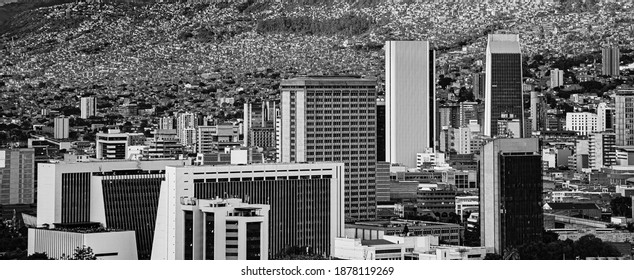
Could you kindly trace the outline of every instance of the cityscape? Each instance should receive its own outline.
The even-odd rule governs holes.
[[[0,260],[579,260],[632,260],[634,237],[634,22],[633,1],[625,0],[171,0],[0,0]],[[364,275],[392,275],[395,267],[374,267]],[[264,270],[246,267],[241,275],[258,275]],[[337,269],[335,275],[351,275],[349,271]]]

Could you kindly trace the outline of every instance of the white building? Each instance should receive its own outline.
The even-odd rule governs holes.
[[[597,114],[588,112],[568,112],[566,115],[566,130],[570,131],[574,131],[581,135],[586,136],[593,132],[596,132],[598,129]]]
[[[597,131],[599,132],[603,132],[608,130],[612,130],[614,127],[614,120],[613,120],[615,112],[615,109],[602,102],[598,104],[597,109]]]
[[[550,71],[550,82],[551,88],[559,87],[564,85],[564,76],[563,78],[564,71],[556,68]]]
[[[386,162],[401,163],[411,168],[416,165],[416,154],[428,148],[435,148],[436,144],[435,113],[435,55],[428,41],[387,41],[385,45],[385,73],[386,133]]]
[[[290,164],[268,164],[166,167],[165,181],[162,182],[153,245],[152,259],[204,259],[202,239],[189,240],[185,220],[179,217],[189,206],[181,201],[212,199],[217,197],[232,198],[240,198],[247,203],[265,204],[270,206],[268,258],[272,258],[280,254],[289,246],[308,247],[316,254],[330,256],[334,250],[334,239],[344,234],[344,163],[316,163]],[[189,254],[186,244],[192,244],[194,250]]]
[[[112,231],[108,230],[98,231],[67,230],[34,228],[28,228],[28,247],[27,251],[29,255],[36,253],[46,253],[49,258],[60,259],[64,257],[72,257],[75,252],[76,248],[90,247],[95,257],[99,260],[138,260],[135,232],[130,230],[126,231]]]
[[[158,199],[160,192],[161,184],[165,177],[165,168],[170,165],[181,166],[189,164],[189,160],[170,160],[168,161],[107,161],[43,163],[38,164],[37,221],[37,226],[55,228],[59,225],[94,222],[100,223],[104,228],[111,229],[135,230],[138,259],[150,259],[154,226],[157,215]]]
[[[419,168],[423,167],[423,165],[427,164],[431,164],[434,167],[439,167],[447,165],[445,158],[445,154],[443,153],[438,153],[433,151],[433,149],[428,149],[424,152],[416,154],[417,158],[416,167]]]
[[[92,116],[96,116],[97,109],[96,105],[97,105],[95,97],[82,97],[80,103],[81,101],[81,108],[80,106],[81,112],[81,117],[82,119],[86,119]]]
[[[184,253],[184,259],[189,260],[196,256],[203,260],[267,260],[269,245],[269,205],[243,203],[241,199],[217,199],[184,199],[180,201],[182,211],[175,219],[181,219],[184,226],[184,248],[180,248]]]
[[[69,138],[69,118],[65,117],[59,117],[54,119],[54,138],[57,139],[65,139]]]

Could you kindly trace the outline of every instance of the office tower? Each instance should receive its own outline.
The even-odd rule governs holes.
[[[597,131],[601,132],[606,131],[614,131],[614,126],[615,108],[609,107],[606,103],[602,102],[597,107]]]
[[[244,104],[244,109],[243,113],[244,117],[243,126],[244,146],[249,147],[251,141],[249,136],[250,128],[255,127],[264,127],[264,116],[265,116],[263,103],[253,103],[249,102]]]
[[[82,119],[86,119],[90,117],[91,116],[95,116],[97,111],[96,102],[96,98],[94,97],[82,97],[81,100],[81,117]]]
[[[161,130],[172,130],[176,129],[175,123],[174,121],[174,117],[170,116],[164,116],[159,119],[159,124],[158,129]]]
[[[540,240],[543,229],[542,196],[542,160],[539,154],[539,140],[535,138],[524,138],[520,139],[495,139],[484,146],[480,163],[480,215],[481,245],[493,249],[496,254],[503,254],[506,248],[516,248],[527,243]]]
[[[149,259],[152,251],[152,239],[156,221],[161,183],[165,178],[165,167],[171,165],[178,166],[189,165],[189,160],[171,160],[169,161],[99,161],[76,163],[51,163],[39,164],[38,173],[37,214],[37,227],[47,226],[51,228],[64,227],[80,224],[93,223],[99,223],[106,228],[122,230],[135,230],[138,259]]]
[[[546,114],[548,108],[544,96],[538,92],[532,91],[530,94],[530,108],[531,126],[532,131],[539,131],[546,130]]]
[[[386,202],[390,202],[390,163],[386,162],[377,162],[376,169],[376,199],[377,203]]]
[[[34,149],[10,149],[6,150],[0,150],[0,205],[19,204],[30,204],[34,202],[35,194],[34,168],[35,160]]]
[[[205,154],[224,150],[224,148],[232,148],[240,146],[239,139],[239,127],[229,123],[225,123],[217,126],[199,126],[197,131],[196,152]]]
[[[178,138],[181,140],[181,144],[186,147],[191,147],[195,145],[196,139],[196,128],[198,125],[198,118],[195,114],[187,112],[188,113],[179,113],[177,116],[177,128],[176,126]]]
[[[58,117],[54,119],[54,138],[57,139],[65,139],[69,138],[69,118],[65,117]]]
[[[485,110],[485,118],[483,126],[483,134],[492,137],[497,136],[498,119],[502,118],[511,119],[518,119],[520,124],[519,132],[523,133],[524,129],[523,121],[524,119],[524,113],[522,97],[522,61],[519,40],[519,35],[503,34],[490,34],[488,38],[488,43],[486,53],[486,87]],[[520,139],[524,136],[518,135]]]
[[[617,90],[615,97],[615,120],[616,146],[630,146],[634,145],[634,88],[622,88]]]
[[[481,100],[485,98],[486,73],[474,73],[473,76],[473,89],[474,97],[475,99],[479,99]]]
[[[550,87],[553,88],[559,87],[564,85],[564,76],[563,78],[564,71],[557,68],[556,68],[550,71]]]
[[[377,137],[376,151],[377,162],[385,162],[386,150],[386,113],[385,100],[385,96],[380,96],[377,98],[376,111],[376,124],[377,129],[376,133]]]
[[[616,137],[615,133],[601,132],[603,133],[596,133],[590,134],[589,139],[589,167],[594,170],[599,170],[603,168],[609,167],[616,164],[616,152],[615,148],[616,144]]]
[[[140,146],[145,144],[145,137],[143,133],[122,133],[117,129],[112,129],[105,133],[96,133],[96,159],[105,159],[109,160],[116,159],[128,159],[130,155],[129,147],[134,146]]]
[[[602,49],[602,67],[603,75],[608,76],[620,76],[620,51],[618,46],[611,46]]]
[[[385,45],[385,65],[386,141],[386,162],[400,163],[413,168],[416,163],[416,153],[421,152],[427,148],[435,148],[436,144],[435,73],[435,54],[428,41],[387,41]]]
[[[597,114],[592,113],[588,112],[568,112],[566,115],[566,130],[570,131],[574,131],[578,133],[578,135],[586,136],[594,132],[598,131],[597,127]]]
[[[346,193],[345,197],[346,213],[346,221],[367,220],[375,219],[376,215],[375,189],[376,139],[376,80],[354,77],[307,76],[281,81],[282,100],[281,107],[281,146],[280,153],[282,162],[322,162],[327,161],[344,162],[346,167]]]
[[[243,203],[241,199],[192,199],[181,201],[182,213],[176,214],[177,224],[183,224],[183,248],[173,248],[184,253],[182,260],[267,260],[269,245],[269,205]]]
[[[308,247],[310,252],[318,255],[329,256],[334,252],[334,239],[344,235],[344,176],[344,163],[311,163],[309,164],[262,164],[184,167],[166,167],[166,180],[162,184],[152,259],[203,259],[205,255],[202,249],[204,240],[199,238],[190,239],[189,229],[186,225],[184,219],[175,217],[184,215],[190,200],[194,199],[237,198],[252,204],[262,204],[270,206],[268,236],[268,259],[275,259],[287,248],[293,246]],[[191,254],[185,250],[185,244],[191,244],[194,250]],[[202,216],[194,216],[194,222],[200,225]]]

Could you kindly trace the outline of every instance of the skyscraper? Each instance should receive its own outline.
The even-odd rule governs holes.
[[[472,82],[473,84],[473,88],[474,98],[477,99],[484,99],[486,80],[486,74],[484,73],[474,73]]]
[[[488,43],[486,53],[486,89],[485,106],[484,135],[493,137],[497,135],[498,119],[518,119],[520,124],[519,132],[524,133],[524,114],[522,96],[522,60],[519,39],[519,35],[503,34],[490,34],[488,38]],[[519,138],[524,137],[519,134]]]
[[[82,97],[81,100],[81,117],[82,119],[86,119],[90,117],[91,116],[95,116],[96,114],[97,109],[96,104],[96,98],[94,97]]]
[[[612,47],[607,47],[602,49],[602,67],[603,75],[610,76],[620,76],[620,51],[618,47],[610,46]]]
[[[617,90],[615,97],[615,120],[616,146],[630,146],[634,145],[634,88],[623,88]]]
[[[386,150],[386,133],[385,129],[386,115],[385,96],[379,96],[377,99],[376,110],[377,122],[377,139],[376,148],[377,146],[376,152],[377,162],[385,162]]]
[[[532,241],[540,240],[543,229],[542,194],[542,160],[538,151],[539,147],[538,138],[524,138],[520,139],[496,139],[484,145],[480,166],[480,213],[481,245],[490,248],[494,248],[495,253],[502,254],[506,248],[517,247]]]
[[[282,100],[281,107],[281,133],[280,154],[282,162],[322,162],[327,161],[344,162],[346,170],[345,199],[347,221],[368,220],[376,218],[375,184],[376,146],[376,80],[355,77],[308,76],[281,81]]]
[[[0,205],[19,204],[30,204],[34,202],[35,194],[34,166],[35,160],[34,149],[11,149],[7,150],[0,150]]]
[[[65,117],[58,117],[54,119],[54,138],[59,139],[65,139],[69,138],[69,118]]]
[[[435,92],[435,54],[428,41],[387,41],[385,47],[385,58],[386,126],[386,162],[400,163],[413,168],[416,164],[416,153],[422,152],[428,148],[435,148],[436,144],[435,127],[436,123]]]

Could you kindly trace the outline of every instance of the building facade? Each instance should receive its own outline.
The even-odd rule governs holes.
[[[92,116],[95,116],[97,111],[97,105],[96,98],[94,97],[82,97],[80,103],[81,101],[81,108],[80,106],[81,112],[81,117],[82,119],[86,119]]]
[[[519,35],[503,34],[489,34],[486,55],[486,87],[485,110],[485,117],[483,127],[483,134],[492,137],[497,136],[498,119],[517,119],[519,122],[519,130],[521,135],[524,131],[524,111],[522,97],[522,60],[519,39]],[[518,138],[524,137],[518,134]]]
[[[602,49],[602,69],[603,75],[608,76],[620,76],[620,51],[618,47],[610,46],[612,47],[607,47]]]
[[[21,204],[30,204],[35,202],[35,149],[30,148],[28,149],[18,149],[0,150],[0,205]]]
[[[57,139],[65,139],[69,138],[69,131],[70,127],[69,126],[69,118],[65,117],[58,117],[54,119],[54,138]]]
[[[166,167],[166,179],[161,188],[161,192],[152,259],[185,259],[191,255],[185,250],[189,241],[185,220],[180,217],[188,205],[183,201],[223,198],[239,198],[251,204],[262,204],[270,206],[267,250],[269,259],[275,259],[289,246],[307,247],[316,255],[330,256],[334,250],[334,238],[342,235],[344,228],[344,176],[344,167],[342,163],[279,164],[226,165],[222,166]],[[192,259],[204,259],[203,247],[200,239],[194,239]]]
[[[480,209],[479,214],[480,220],[481,244],[488,248],[493,248],[495,253],[502,254],[506,248],[516,248],[529,242],[540,240],[543,229],[542,192],[542,165],[537,138],[525,138],[521,139],[496,139],[484,145],[480,168]]]
[[[386,144],[386,162],[400,163],[413,168],[416,163],[416,153],[421,152],[428,148],[436,148],[435,126],[436,122],[435,89],[435,54],[428,41],[387,41],[385,45],[385,62]]]
[[[615,120],[616,146],[630,146],[634,145],[634,88],[625,88],[617,90],[615,97]]]
[[[598,131],[598,123],[597,114],[588,112],[568,112],[566,115],[566,130],[571,131],[576,131],[579,135],[586,136],[594,132]]]
[[[281,137],[280,154],[282,162],[326,162],[331,161],[344,162],[346,167],[346,219],[350,221],[359,220],[370,220],[376,217],[375,169],[376,161],[376,80],[353,77],[338,76],[334,77],[324,76],[307,76],[281,81],[282,100],[281,107]]]

